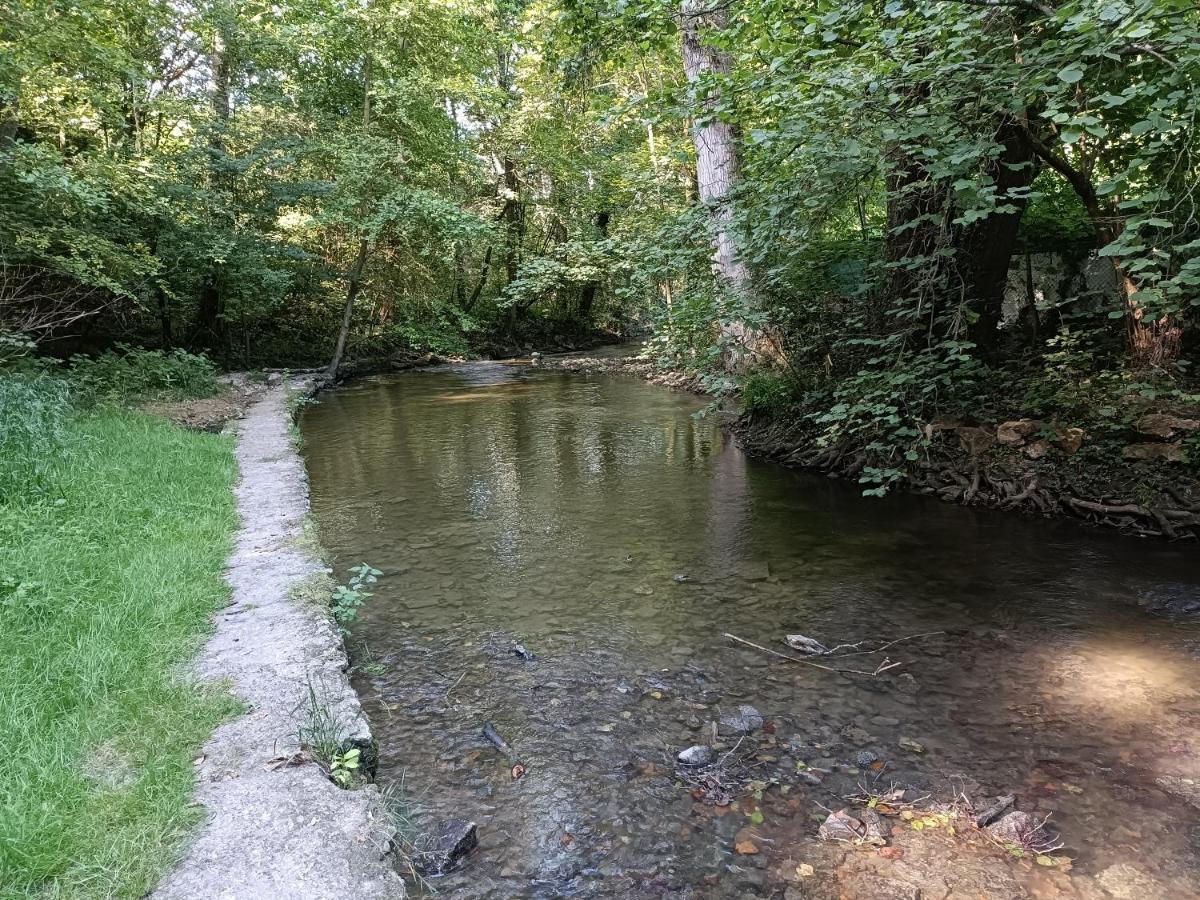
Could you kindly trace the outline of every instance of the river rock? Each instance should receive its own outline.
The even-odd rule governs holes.
[[[1042,826],[1042,820],[1029,813],[1021,811],[1015,811],[1007,814],[985,829],[992,837],[1005,844],[1014,844],[1023,848],[1043,846],[1051,842],[1051,836]]]
[[[867,809],[853,811],[848,808],[843,808],[831,814],[820,826],[818,835],[821,840],[832,841],[869,841],[873,843],[886,843],[886,833],[885,824],[881,816],[873,810]]]
[[[897,743],[900,748],[913,753],[925,753],[925,748],[923,744],[909,737],[901,737]]]
[[[720,722],[723,727],[729,731],[740,734],[748,734],[761,728],[764,722],[763,717],[755,707],[748,705],[740,705],[735,712],[722,716]]]
[[[1041,423],[1031,419],[1020,419],[1002,423],[997,426],[996,439],[999,443],[1008,446],[1019,446],[1026,442],[1041,427]]]
[[[905,672],[898,675],[895,679],[896,688],[902,693],[911,695],[916,694],[919,690],[919,685],[915,677],[910,673]]]
[[[1164,887],[1142,870],[1128,863],[1119,863],[1108,867],[1096,876],[1097,883],[1110,895],[1117,900],[1147,900],[1152,897],[1167,897]]]
[[[874,763],[879,759],[878,755],[872,751],[868,750],[863,750],[856,753],[855,760],[856,765],[864,768],[868,767]]]
[[[477,845],[477,826],[474,822],[459,818],[452,818],[445,821],[433,835],[420,842],[414,855],[414,865],[421,874],[432,875],[442,875]]]
[[[1161,413],[1156,413],[1143,416],[1135,423],[1137,431],[1141,434],[1166,440],[1171,438],[1178,433],[1189,432],[1200,428],[1200,420],[1187,419]]]
[[[828,653],[829,649],[824,645],[816,640],[801,634],[790,634],[785,636],[785,641],[790,648],[806,655],[822,655]]]
[[[708,765],[713,760],[713,752],[709,747],[702,745],[693,745],[680,752],[677,756],[677,760],[682,764],[694,766],[701,766]]]
[[[1123,458],[1132,461],[1149,461],[1158,460],[1166,462],[1182,462],[1184,457],[1183,445],[1170,443],[1139,443],[1125,446],[1122,451]]]

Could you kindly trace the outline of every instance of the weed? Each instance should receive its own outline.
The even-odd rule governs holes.
[[[86,402],[146,400],[178,400],[213,396],[220,391],[215,365],[205,357],[179,349],[168,351],[136,349],[119,343],[117,349],[92,357],[77,355],[71,358],[70,378],[80,398]]]
[[[329,774],[333,781],[341,787],[349,788],[357,778],[360,764],[361,751],[357,747],[334,753],[329,764]]]
[[[365,586],[376,582],[378,577],[382,572],[363,562],[349,570],[352,574],[347,584],[336,586],[333,590],[331,600],[332,613],[343,637],[349,634],[348,626],[357,619],[360,607],[374,594],[370,591],[366,590]]]

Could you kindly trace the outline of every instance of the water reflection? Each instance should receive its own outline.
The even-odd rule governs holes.
[[[385,777],[405,769],[436,815],[463,814],[481,823],[481,848],[444,886],[452,896],[741,896],[775,891],[767,860],[731,857],[739,816],[704,819],[667,772],[670,759],[720,707],[749,701],[778,723],[777,767],[832,760],[838,770],[803,800],[830,806],[857,783],[850,762],[865,748],[887,761],[889,776],[941,790],[949,781],[1020,794],[1023,808],[1054,814],[1078,863],[1070,887],[1079,896],[1101,896],[1093,878],[1115,860],[1140,866],[1170,897],[1196,890],[1196,811],[1183,800],[1188,778],[1200,783],[1200,663],[1192,656],[1200,638],[1194,619],[1156,615],[1197,594],[1200,571],[1193,549],[1152,546],[1059,524],[970,511],[906,496],[863,501],[853,487],[748,461],[710,420],[693,417],[702,402],[635,381],[569,376],[500,364],[478,364],[359,382],[306,411],[302,424],[317,520],[340,568],[364,559],[388,573],[354,634],[388,670],[359,683],[382,744]],[[793,630],[835,641],[946,630],[907,659],[915,690],[858,683],[782,664],[722,639],[726,630],[770,646]],[[524,757],[530,774],[517,783],[478,733],[484,720],[492,720]],[[811,820],[792,809],[793,820],[764,823],[811,836]],[[927,753],[907,756],[896,749],[899,737],[919,738]],[[509,651],[514,639],[536,651],[538,661],[524,664]],[[1139,835],[1136,853],[1116,834],[1114,820]]]

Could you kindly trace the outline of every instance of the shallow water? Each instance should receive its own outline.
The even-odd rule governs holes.
[[[316,518],[339,571],[363,559],[386,573],[353,631],[358,686],[381,746],[380,781],[398,779],[421,798],[425,825],[454,814],[478,821],[480,845],[459,870],[435,882],[440,894],[457,897],[782,897],[780,860],[802,858],[822,814],[862,786],[910,785],[939,797],[1016,793],[1020,808],[1051,817],[1075,866],[1053,886],[1061,894],[1104,897],[1105,869],[1128,862],[1161,897],[1194,896],[1200,879],[1198,810],[1184,796],[1200,796],[1200,621],[1170,613],[1200,600],[1200,561],[1194,545],[1170,546],[904,496],[864,500],[854,487],[747,459],[711,418],[696,418],[703,401],[634,380],[567,375],[496,362],[360,380],[306,410],[301,422]],[[759,732],[737,747],[756,750],[755,776],[770,784],[763,798],[713,812],[672,775],[674,753],[708,735],[709,722],[745,702],[761,710],[774,734]],[[778,650],[784,633],[801,632],[831,643],[945,631],[888,651],[902,666],[876,678],[839,675],[791,664],[728,640],[726,631]],[[480,736],[484,721],[492,721],[529,770],[514,782],[507,761]],[[1026,896],[1044,895],[1037,868],[999,855]],[[735,835],[761,818],[754,830],[761,854],[734,854]],[[860,768],[862,751],[879,756],[883,771]],[[527,662],[510,652],[515,641],[537,654]],[[959,890],[949,869],[929,878]],[[925,752],[901,749],[901,737],[917,741]]]

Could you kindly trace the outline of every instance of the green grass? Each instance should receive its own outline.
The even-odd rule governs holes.
[[[210,629],[210,616],[229,596],[222,574],[236,520],[231,488],[235,470],[230,437],[186,432],[137,413],[103,411],[74,419],[51,485],[40,492],[0,506],[0,897],[139,897],[149,890],[177,856],[187,835],[203,816],[190,802],[196,749],[234,705],[228,695],[194,685],[188,667]]]

